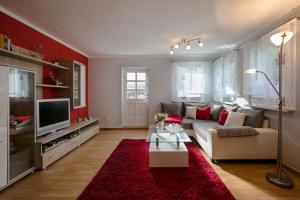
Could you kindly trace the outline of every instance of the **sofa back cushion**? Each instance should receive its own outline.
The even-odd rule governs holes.
[[[254,128],[260,128],[264,125],[263,124],[265,118],[264,115],[264,111],[262,110],[246,109],[244,108],[240,108],[236,111],[240,113],[245,113],[246,115],[246,117],[244,122],[244,126],[250,126]]]
[[[172,117],[176,116],[180,116],[180,107],[179,103],[161,103],[161,112],[163,113],[167,113],[168,115],[168,116]]]
[[[207,106],[203,108],[199,107],[197,107],[196,115],[196,119],[203,120],[211,120],[211,116],[210,114],[211,110],[211,106]]]
[[[192,119],[196,119],[196,117],[197,107],[195,106],[186,106],[186,110],[185,117],[188,118]]]
[[[245,113],[241,113],[230,111],[229,110],[228,116],[224,125],[224,127],[238,127],[243,126],[246,115]]]
[[[219,119],[220,114],[221,112],[224,108],[224,107],[219,105],[213,104],[211,106],[210,116],[211,114],[211,119],[215,121],[218,121]]]

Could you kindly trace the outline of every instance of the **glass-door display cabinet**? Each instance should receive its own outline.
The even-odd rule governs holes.
[[[0,111],[0,189],[16,181],[26,175],[34,171],[35,163],[35,154],[34,150],[35,140],[35,73],[31,71],[8,67],[4,66],[0,66],[0,102],[1,106]]]
[[[59,61],[59,65],[65,66],[69,68],[69,74],[68,78],[70,89],[69,96],[71,100],[71,107],[74,109],[81,108],[86,106],[86,66],[83,64],[77,61],[71,60],[73,61]]]

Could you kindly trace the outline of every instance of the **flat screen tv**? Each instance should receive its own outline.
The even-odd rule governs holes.
[[[45,134],[52,133],[60,129],[70,126],[70,100],[66,98],[64,99],[47,99],[37,100],[37,136],[41,136]]]

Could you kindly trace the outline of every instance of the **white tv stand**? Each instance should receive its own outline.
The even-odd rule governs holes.
[[[64,129],[58,133],[44,137],[43,136],[36,139],[36,169],[45,169],[51,164],[71,151],[79,146],[98,133],[100,128],[98,119],[90,119],[92,120],[85,121],[78,123],[72,123],[70,127]],[[54,143],[55,145],[50,145]]]

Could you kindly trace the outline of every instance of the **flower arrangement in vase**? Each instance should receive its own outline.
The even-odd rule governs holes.
[[[158,127],[161,131],[164,127],[164,122],[168,116],[166,113],[158,113],[154,115],[154,120],[155,120],[157,124],[157,129]]]

